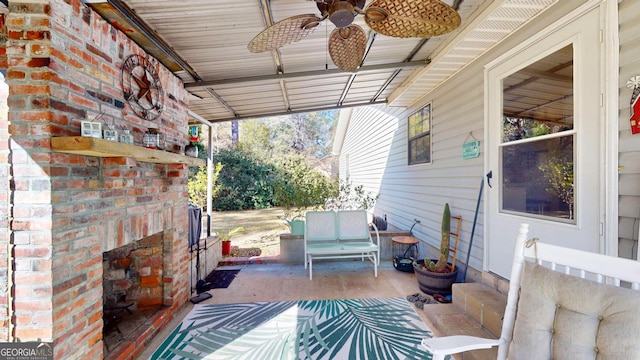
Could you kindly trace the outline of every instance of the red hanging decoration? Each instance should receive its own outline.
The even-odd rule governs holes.
[[[630,103],[630,113],[631,111],[630,120],[630,128],[632,134],[636,134],[640,133],[640,75],[631,78],[627,83],[627,87],[633,90]]]

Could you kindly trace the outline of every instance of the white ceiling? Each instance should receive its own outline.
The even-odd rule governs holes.
[[[429,91],[558,0],[447,0],[443,1],[457,9],[462,19],[460,28],[448,34],[428,39],[393,38],[375,33],[366,25],[362,16],[357,16],[355,22],[367,31],[371,47],[358,71],[353,73],[341,72],[331,61],[327,52],[327,38],[334,26],[330,21],[323,21],[316,31],[300,41],[270,52],[252,53],[246,48],[250,40],[268,26],[266,18],[274,22],[299,14],[319,14],[315,2],[302,0],[188,0],[176,1],[138,0],[84,0],[105,18],[127,32],[131,37],[184,81],[185,87],[191,94],[189,108],[195,118],[216,122],[382,103],[394,106],[409,107]]]

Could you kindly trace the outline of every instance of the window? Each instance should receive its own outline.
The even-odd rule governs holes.
[[[408,117],[408,164],[410,165],[431,162],[431,136],[430,132],[431,114],[431,103]]]
[[[569,45],[561,49],[503,79],[503,103],[502,136],[500,147],[502,170],[502,213],[524,213],[528,216],[569,223],[576,223],[574,211],[574,170],[576,163],[575,150],[577,135],[574,125],[573,78],[573,46]]]

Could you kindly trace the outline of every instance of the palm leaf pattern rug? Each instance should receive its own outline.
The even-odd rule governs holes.
[[[415,311],[404,298],[380,298],[374,299],[326,300],[273,302],[262,302],[235,304],[196,304],[193,309],[153,354],[150,359],[348,359],[431,359],[431,355],[419,346],[421,339],[434,336]]]

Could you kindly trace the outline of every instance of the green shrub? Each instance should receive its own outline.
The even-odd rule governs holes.
[[[285,217],[290,218],[301,213],[308,209],[319,208],[323,207],[327,199],[337,195],[338,191],[337,181],[312,168],[303,156],[299,155],[290,155],[277,160],[275,166],[277,173],[273,183],[275,205],[283,206],[285,210]]]
[[[364,190],[364,186],[360,185],[354,186],[351,180],[348,178],[345,180],[339,180],[339,188],[337,196],[327,199],[325,206],[325,210],[353,210],[357,209],[362,210],[369,210],[374,206],[380,194],[374,196],[373,193]]]
[[[213,156],[214,162],[218,162],[224,165],[218,179],[220,183],[220,187],[217,193],[217,196],[213,198],[212,205],[215,210],[234,210],[257,209],[270,207],[273,197],[273,189],[270,182],[274,172],[273,166],[259,161],[249,156],[241,150],[223,149]]]

